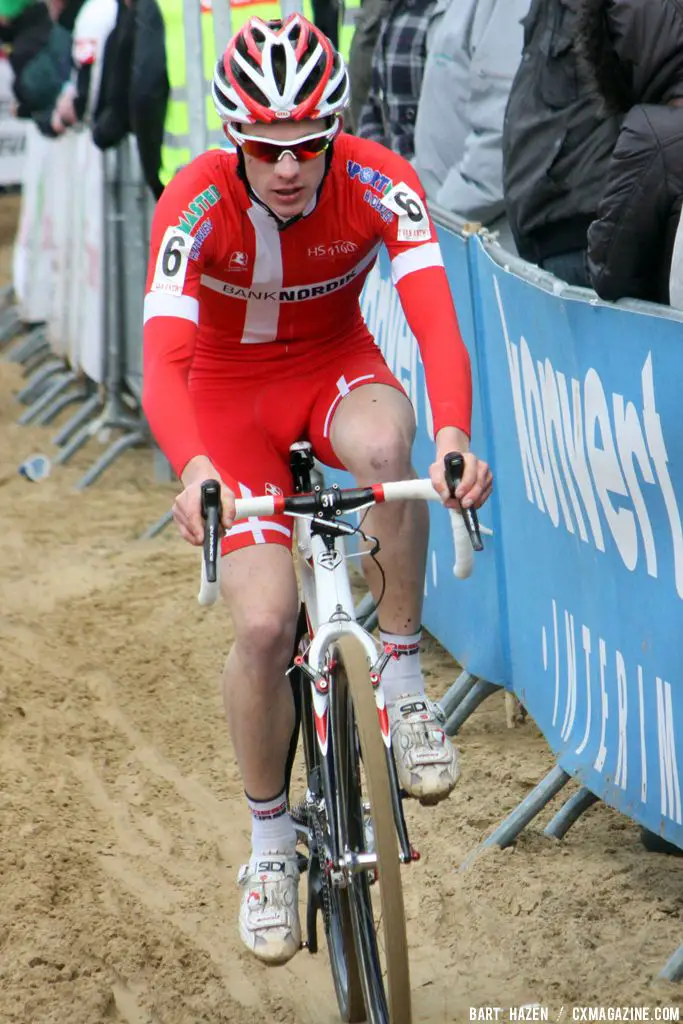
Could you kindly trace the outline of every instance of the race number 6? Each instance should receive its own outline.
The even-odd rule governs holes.
[[[184,239],[184,235],[172,235],[163,251],[162,263],[162,267],[164,275],[169,278],[174,277],[180,269],[182,261],[182,252]]]
[[[403,191],[398,191],[394,193],[394,199],[397,206],[414,222],[419,223],[424,219],[425,215],[424,209],[419,200],[410,197]]]
[[[398,216],[398,225],[397,236],[399,241],[421,242],[429,240],[431,236],[430,222],[424,202],[414,189],[404,182],[400,182],[381,198],[382,205]]]
[[[173,295],[182,295],[187,269],[189,256],[193,242],[192,236],[183,233],[176,227],[169,227],[163,237],[156,264],[154,277],[151,287],[151,291],[160,291]]]

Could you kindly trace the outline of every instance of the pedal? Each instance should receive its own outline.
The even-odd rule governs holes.
[[[310,860],[308,879],[308,895],[306,919],[307,940],[306,947],[311,954],[318,953],[317,921],[318,913],[321,908],[322,890],[322,882],[319,865],[317,858],[313,857]]]
[[[308,937],[305,946],[311,954],[316,954],[319,948],[318,946],[317,925],[318,907],[313,899],[309,896],[306,919],[307,933]]]

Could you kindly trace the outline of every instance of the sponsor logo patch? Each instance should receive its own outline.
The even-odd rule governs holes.
[[[212,184],[192,199],[187,208],[180,214],[178,222],[176,226],[177,230],[181,231],[189,235],[197,224],[208,210],[215,206],[221,198],[221,194],[217,186]]]
[[[370,205],[382,218],[388,225],[394,221],[394,214],[382,204],[381,197],[373,193],[370,189],[366,189],[363,197],[364,201]]]
[[[355,242],[347,240],[339,240],[328,244],[321,244],[309,247],[308,252],[308,257],[327,258],[333,258],[342,255],[349,255],[357,252],[359,247]]]
[[[368,186],[376,192],[381,195],[389,192],[393,186],[393,180],[376,169],[366,166],[362,166],[358,162],[351,160],[347,160],[347,173],[351,180],[356,180],[363,185]]]
[[[234,251],[231,255],[229,263],[229,271],[235,271],[246,270],[248,267],[248,256],[246,252],[240,251]]]
[[[193,242],[192,247],[189,253],[189,259],[196,262],[199,258],[200,253],[204,242],[213,230],[213,223],[210,218],[201,224],[193,238]]]

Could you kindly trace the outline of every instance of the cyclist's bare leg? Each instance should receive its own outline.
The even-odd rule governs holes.
[[[335,453],[360,485],[415,478],[416,474],[411,464],[411,451],[416,429],[413,410],[408,398],[396,389],[382,384],[371,384],[356,389],[342,400],[332,422],[330,440]],[[363,528],[366,533],[379,537],[381,547],[380,560],[386,577],[386,587],[381,607],[382,628],[391,634],[412,634],[420,629],[429,526],[428,508],[424,501],[411,501],[375,506],[368,511]],[[368,585],[375,598],[379,598],[382,586],[381,576],[374,562],[366,557],[363,567]]]
[[[352,392],[342,400],[332,422],[330,437],[334,452],[361,485],[416,477],[411,462],[411,451],[416,429],[412,406],[405,395],[388,385],[365,385]],[[444,733],[433,706],[427,702],[418,657],[400,657],[398,663],[391,661],[384,672],[385,692],[390,708],[393,746],[400,782],[405,791],[426,803],[435,803],[448,796],[459,778],[458,753]],[[362,528],[379,539],[381,548],[378,558],[384,571],[387,586],[378,612],[383,632],[405,639],[417,651],[417,635],[420,629],[429,526],[429,516],[426,502],[413,501],[374,506],[368,514]],[[382,586],[381,574],[372,560],[367,557],[364,561],[365,576],[375,599],[380,597]]]
[[[301,930],[298,908],[299,870],[295,853],[295,832],[284,802],[286,760],[294,726],[294,710],[291,690],[285,672],[292,650],[298,611],[297,588],[291,556],[287,548],[273,544],[260,544],[233,552],[221,560],[221,589],[232,615],[235,638],[223,675],[223,697],[235,751],[252,812],[252,856],[240,869],[239,880],[242,891],[239,916],[239,932],[246,947],[260,959],[270,964],[286,963],[301,947]]]
[[[291,555],[285,547],[275,544],[259,544],[238,550],[224,557],[221,566],[221,590],[232,616],[235,638],[223,674],[223,699],[236,755],[246,792],[255,800],[267,800],[281,792],[284,786],[286,760],[294,725],[294,710],[291,689],[285,673],[292,651],[298,611],[297,585]]]

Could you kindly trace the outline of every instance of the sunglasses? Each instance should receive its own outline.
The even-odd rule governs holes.
[[[338,131],[338,122],[324,132],[285,142],[276,142],[272,140],[244,134],[231,125],[229,130],[231,135],[244,154],[266,163],[275,164],[288,152],[297,162],[306,162],[317,158],[325,152]]]

